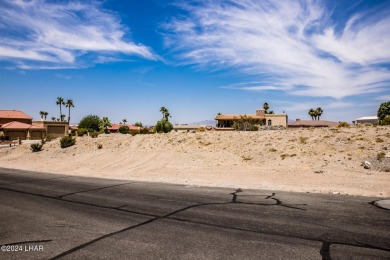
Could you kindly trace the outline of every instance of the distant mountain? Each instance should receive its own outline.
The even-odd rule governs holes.
[[[216,120],[205,120],[203,121],[196,122],[190,123],[187,124],[189,125],[200,125],[215,126],[216,124]]]

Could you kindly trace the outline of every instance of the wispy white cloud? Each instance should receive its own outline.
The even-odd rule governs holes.
[[[0,59],[18,64],[23,64],[24,68],[62,67],[67,68],[87,66],[96,62],[109,62],[117,59],[114,55],[135,55],[147,59],[159,59],[149,48],[126,39],[126,33],[128,29],[121,25],[120,21],[116,15],[102,8],[101,4],[95,1],[65,1],[57,2],[41,0],[24,1],[20,0],[3,0],[0,4],[0,53]],[[94,61],[93,54],[98,58]]]
[[[283,90],[293,95],[316,96],[324,96],[340,99],[344,97],[368,93],[380,93],[390,89],[390,72],[381,64],[390,63],[390,13],[377,11],[375,18],[363,12],[349,18],[344,26],[331,19],[333,13],[320,1],[311,0],[295,1],[248,0],[228,1],[221,1],[197,1],[191,4],[182,4],[178,6],[187,11],[189,16],[174,19],[165,26],[167,33],[165,37],[166,44],[174,48],[181,64],[191,64],[208,69],[236,69],[250,75],[258,75],[259,81],[257,85],[236,86],[248,91]]]

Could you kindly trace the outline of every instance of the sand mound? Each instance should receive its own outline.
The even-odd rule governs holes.
[[[61,150],[58,139],[46,143],[42,152],[32,153],[28,144],[10,148],[0,149],[0,167],[4,167],[87,176],[95,176],[109,178],[163,182],[196,185],[267,189],[308,192],[335,193],[386,197],[390,197],[390,158],[385,157],[390,154],[390,128],[380,127],[360,127],[362,128],[308,129],[297,129],[251,132],[209,132],[187,133],[174,132],[167,134],[138,135],[134,136],[117,134],[101,135],[97,138],[85,137],[77,137],[77,145]],[[371,164],[371,169],[364,169],[362,164],[367,159]],[[102,144],[102,149],[98,149],[98,144]]]

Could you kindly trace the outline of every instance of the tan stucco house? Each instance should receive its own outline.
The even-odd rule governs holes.
[[[232,128],[233,126],[234,121],[238,120],[242,117],[252,118],[250,119],[257,121],[257,123],[261,125],[272,126],[281,126],[286,128],[287,126],[288,118],[287,114],[284,113],[280,114],[266,114],[264,109],[257,109],[255,114],[218,114],[215,119],[216,121],[217,119],[217,127],[220,128]]]
[[[29,139],[37,140],[42,139],[46,134],[46,130],[42,127],[32,125],[32,118],[23,112],[16,110],[0,110],[0,135],[5,136],[12,140],[20,139],[23,140],[31,140]]]

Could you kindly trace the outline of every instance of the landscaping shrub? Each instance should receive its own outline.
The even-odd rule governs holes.
[[[149,134],[150,132],[148,128],[146,127],[140,129],[140,134]]]
[[[61,148],[64,148],[69,147],[75,145],[76,141],[76,139],[70,136],[65,136],[60,139],[60,144]]]
[[[250,131],[258,131],[259,129],[260,128],[256,125],[252,125],[250,129]]]
[[[88,132],[99,131],[100,129],[100,117],[96,115],[88,115],[81,119],[78,126],[80,128],[84,128],[88,130]]]
[[[137,130],[130,130],[129,133],[133,136],[137,135],[138,133],[139,135],[139,131]]]
[[[338,126],[340,128],[341,127],[345,127],[349,128],[350,126],[350,124],[346,122],[340,122]]]
[[[165,119],[162,119],[156,123],[155,127],[155,131],[158,133],[167,133],[173,130],[173,126],[169,121]]]
[[[387,116],[382,120],[381,121],[381,125],[390,125],[390,115],[388,116]]]
[[[126,125],[121,125],[123,126],[120,126],[118,131],[120,132],[118,133],[124,134],[128,134],[130,131],[129,127]]]
[[[99,136],[99,132],[92,131],[94,132],[90,132],[89,135],[89,136],[93,138],[97,138]]]
[[[29,148],[33,151],[31,152],[38,152],[42,150],[43,144],[44,143],[33,143],[32,145],[31,143],[31,148]]]
[[[82,136],[86,134],[87,134],[88,130],[85,128],[78,128],[77,133],[78,136]]]

